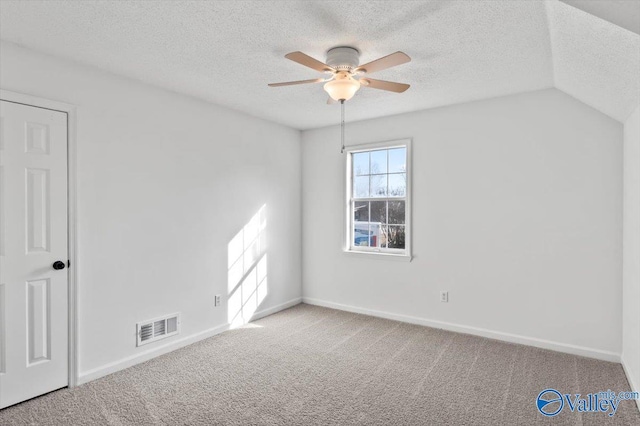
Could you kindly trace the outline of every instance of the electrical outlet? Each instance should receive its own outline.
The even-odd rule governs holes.
[[[214,307],[215,306],[217,307],[220,306],[221,300],[221,296],[219,295],[215,295]]]
[[[448,302],[448,291],[441,291],[440,294],[440,301],[446,303]]]

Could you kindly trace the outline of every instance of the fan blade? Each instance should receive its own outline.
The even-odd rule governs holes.
[[[336,104],[339,102],[335,100],[329,96],[327,101],[327,105],[331,105]]]
[[[289,59],[300,64],[321,72],[335,72],[335,69],[326,64],[315,59],[301,52],[297,51],[296,52],[292,52],[285,55],[285,58]]]
[[[370,62],[366,64],[362,65],[358,67],[353,71],[358,72],[364,72],[369,74],[375,72],[376,72],[406,63],[411,61],[411,58],[403,52],[398,51],[394,53]]]
[[[297,81],[274,83],[268,84],[269,87],[276,87],[294,85],[305,84],[314,83],[318,83],[326,81],[325,79],[319,78],[318,79],[314,79]]]
[[[372,88],[401,93],[407,90],[411,85],[407,84],[392,82],[367,78],[361,78],[359,81],[363,86]]]

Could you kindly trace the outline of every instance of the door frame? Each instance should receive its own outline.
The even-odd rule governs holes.
[[[77,250],[77,187],[76,150],[77,146],[76,131],[77,116],[76,106],[35,96],[0,89],[0,100],[46,109],[62,112],[66,114],[67,120],[67,159],[68,213],[68,254],[70,264],[68,268],[68,388],[76,387],[78,379],[78,334],[77,330],[78,318],[77,291],[78,287]]]

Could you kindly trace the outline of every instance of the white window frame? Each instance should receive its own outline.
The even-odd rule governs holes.
[[[365,257],[382,258],[395,260],[410,261],[412,257],[411,251],[412,231],[411,215],[412,193],[412,143],[412,139],[402,139],[389,141],[356,145],[352,145],[345,148],[346,168],[345,201],[344,210],[345,214],[344,239],[343,251],[348,254]],[[405,206],[405,249],[384,249],[372,247],[368,247],[354,246],[353,227],[352,197],[353,193],[353,182],[352,155],[355,153],[383,149],[401,148],[400,147],[406,148],[406,160],[407,176]]]

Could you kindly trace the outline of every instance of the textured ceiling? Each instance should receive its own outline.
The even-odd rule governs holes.
[[[288,52],[300,50],[323,61],[328,48],[349,44],[361,50],[361,64],[401,49],[412,57],[412,62],[373,75],[377,78],[408,83],[413,86],[403,95],[364,88],[347,105],[347,121],[364,119],[556,86],[621,121],[631,99],[623,98],[623,107],[615,104],[629,90],[629,75],[622,76],[616,84],[601,83],[612,67],[616,78],[635,64],[635,56],[618,61],[618,56],[637,46],[639,36],[563,3],[536,1],[267,1],[0,1],[0,38],[31,48],[94,66],[300,129],[336,124],[339,119],[339,107],[325,105],[327,96],[320,85],[269,88],[266,83],[315,78],[319,74],[282,57]],[[588,26],[597,19],[597,34],[591,34]],[[578,70],[576,82],[569,75]],[[593,38],[597,49],[589,50]]]
[[[628,30],[635,32],[636,34],[640,34],[640,0],[560,0],[563,2],[598,17],[608,21]]]
[[[585,103],[620,121],[624,121],[638,104],[640,89],[640,35],[636,34],[583,11],[560,2],[549,2],[548,7],[554,69],[555,86]],[[640,3],[634,2],[639,9]]]

